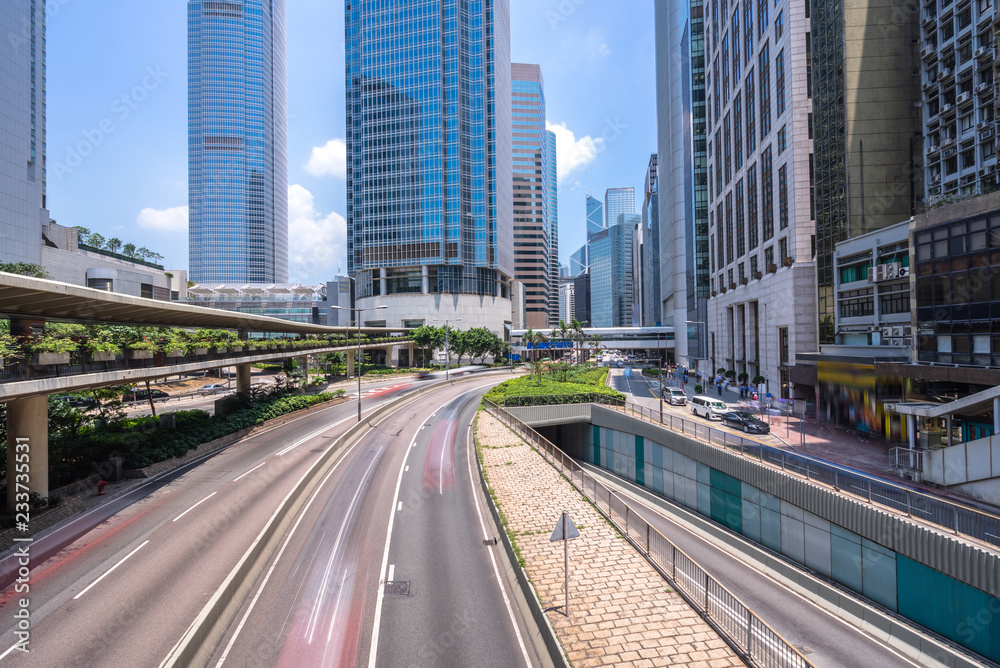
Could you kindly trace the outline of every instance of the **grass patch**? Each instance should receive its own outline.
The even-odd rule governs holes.
[[[606,387],[604,383],[609,369],[589,366],[572,367],[564,373],[554,371],[540,374],[534,378],[522,377],[507,380],[491,389],[484,397],[497,405],[508,406],[541,405],[579,403],[592,403],[598,397],[607,397],[624,401],[625,396],[621,393]]]

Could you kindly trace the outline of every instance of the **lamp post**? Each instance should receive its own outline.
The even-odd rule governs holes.
[[[454,319],[444,319],[445,324],[446,346],[446,358],[445,362],[446,378],[447,382],[449,379],[449,363],[450,359],[449,342],[449,322],[453,321],[456,322],[461,322],[463,318],[456,318]],[[436,317],[433,321],[437,322],[439,321]]]
[[[357,359],[358,367],[357,371],[358,387],[358,422],[360,422],[362,413],[361,406],[361,373],[363,365],[361,355],[361,344],[360,340],[361,330],[361,323],[360,314],[365,311],[384,309],[389,307],[386,305],[378,305],[373,307],[361,308],[334,306],[330,306],[331,309],[340,310],[349,310],[358,314],[356,319],[358,335],[357,342]]]

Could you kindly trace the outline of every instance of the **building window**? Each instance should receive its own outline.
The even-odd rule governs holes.
[[[789,336],[787,327],[781,327],[778,334],[779,344],[779,365],[786,366],[789,362]]]
[[[773,187],[772,166],[771,147],[769,146],[763,150],[761,157],[761,180],[762,196],[761,194],[762,205],[761,212],[763,240],[766,241],[772,238],[774,233],[773,220]]]
[[[744,86],[746,125],[747,157],[749,159],[756,147],[755,108],[755,85],[753,68],[751,66],[748,71]]]
[[[140,297],[144,298],[153,299],[153,286],[150,284],[146,284],[142,283],[144,284],[140,284]]]
[[[762,142],[770,131],[771,123],[770,106],[769,49],[766,40],[760,51],[758,62],[759,91],[760,101],[760,138]]]
[[[729,44],[728,35],[723,37],[721,60],[722,58],[722,80],[721,84],[722,92],[722,103],[723,107],[728,103],[730,95],[730,77]]]
[[[733,106],[733,140],[735,152],[735,169],[737,170],[743,165],[743,151],[742,118],[741,93],[737,92],[734,99]]]
[[[722,150],[721,131],[716,131],[714,140],[715,150],[715,171],[716,189],[715,196],[718,197],[721,193],[723,188],[722,159]]]
[[[779,156],[785,149],[786,147],[787,136],[786,138],[786,126],[783,125],[779,130],[777,134],[777,152]]]
[[[735,187],[736,199],[736,257],[742,257],[745,253],[745,230],[744,207],[744,182],[741,178],[737,183]]]
[[[887,287],[880,287],[879,294],[880,313],[884,315],[899,314],[910,313],[910,301],[909,288],[908,284],[903,283]]]
[[[749,248],[751,251],[757,248],[759,241],[758,218],[757,169],[756,162],[748,167],[746,179],[747,183],[748,241]]]
[[[785,110],[785,75],[784,52],[782,49],[779,53],[775,61],[775,73],[776,71],[775,84],[776,116],[780,117]]]
[[[747,279],[745,273],[745,265],[742,261],[738,265],[738,272],[739,284],[743,284]]]
[[[733,81],[734,89],[738,89],[741,69],[742,55],[740,48],[739,15],[738,5],[732,16],[732,25],[730,33],[732,37],[732,59]]]
[[[754,49],[753,13],[752,0],[744,0],[744,60],[748,65],[751,61]]]
[[[773,254],[773,247],[768,245],[764,250],[765,265],[768,271],[771,271],[775,266]]]
[[[758,274],[759,272],[758,263],[758,259],[756,255],[752,255],[750,259],[750,273],[751,277],[755,279],[759,278]]]
[[[734,262],[733,225],[733,194],[731,191],[726,194],[725,203],[725,224],[727,243],[726,241],[727,259],[727,263]]]
[[[779,241],[779,254],[782,261],[784,264],[784,260],[789,257],[788,252],[787,237],[782,237]]]
[[[865,317],[874,315],[874,301],[872,295],[872,288],[866,288],[858,290],[841,291],[838,296],[839,312],[841,318]]]
[[[788,198],[787,175],[787,165],[783,165],[779,168],[778,177],[779,217],[779,229],[783,230],[788,227],[789,221]]]
[[[775,22],[775,33],[774,37],[776,41],[780,39],[783,35],[784,21],[784,14],[783,10],[778,12]]]
[[[758,26],[759,34],[762,38],[768,26],[768,10],[769,0],[758,0]],[[751,0],[745,0],[749,4]]]
[[[724,119],[723,126],[724,148],[724,161],[725,181],[727,186],[731,182],[732,176],[732,156],[731,145],[730,122],[730,116],[728,113]]]

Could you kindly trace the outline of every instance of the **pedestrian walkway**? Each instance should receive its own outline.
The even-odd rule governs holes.
[[[525,563],[524,568],[571,663],[578,668],[597,666],[624,666],[635,668],[658,666],[707,666],[715,668],[744,665],[729,646],[633,548],[555,469],[527,444],[491,415],[480,411],[475,432],[482,447],[482,464]],[[569,617],[564,614],[564,572],[563,544],[548,540],[564,508],[580,530],[580,537],[570,541],[570,582]]]

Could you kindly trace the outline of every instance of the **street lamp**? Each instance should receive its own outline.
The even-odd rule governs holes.
[[[361,308],[334,306],[328,308],[339,310],[347,310],[358,313],[357,320],[358,337],[357,340],[357,359],[358,367],[357,371],[358,387],[358,422],[361,422],[361,373],[363,365],[361,355],[361,343],[360,339],[361,331],[361,323],[360,314],[365,311],[384,309],[388,308],[388,305],[378,305],[373,307]]]
[[[446,346],[446,358],[445,362],[446,372],[446,381],[449,381],[449,363],[450,359],[449,342],[449,322],[453,321],[456,322],[461,322],[463,318],[456,318],[454,319],[444,319],[445,324]],[[433,321],[437,322],[439,321],[436,317]]]

